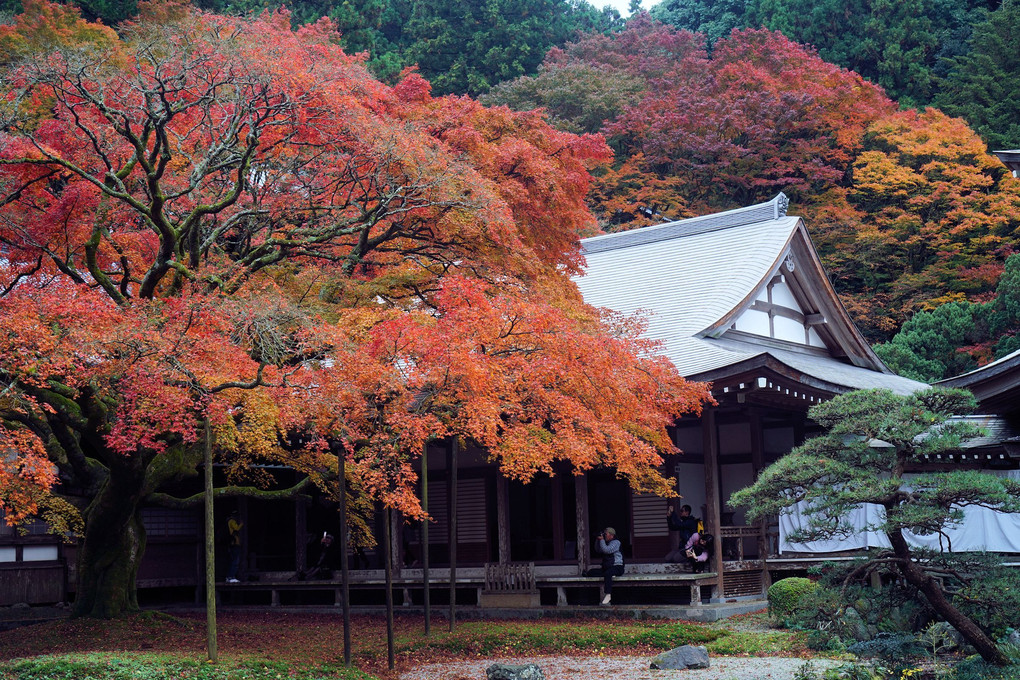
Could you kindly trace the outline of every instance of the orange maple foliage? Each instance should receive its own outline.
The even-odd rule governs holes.
[[[569,278],[582,264],[576,235],[595,224],[582,200],[591,181],[587,170],[610,155],[601,138],[556,132],[537,115],[486,108],[467,98],[436,98],[413,71],[392,89],[371,78],[360,59],[342,53],[328,21],[292,30],[286,12],[244,19],[213,16],[173,3],[143,5],[141,18],[114,37],[104,30],[78,30],[64,42],[41,38],[70,16],[46,4],[27,5],[34,14],[3,34],[25,54],[5,71],[0,148],[0,376],[9,387],[0,398],[2,428],[17,440],[21,467],[28,471],[44,450],[63,476],[94,499],[85,516],[76,606],[81,614],[108,615],[132,606],[141,504],[195,502],[164,495],[160,485],[192,473],[201,453],[202,421],[209,419],[217,436],[217,456],[237,474],[256,478],[251,462],[285,462],[334,495],[338,443],[361,487],[389,505],[418,516],[413,463],[427,438],[466,437],[485,445],[506,473],[522,480],[562,459],[580,470],[612,465],[639,488],[667,493],[658,454],[673,450],[664,428],[679,413],[698,409],[706,389],[686,383],[639,338],[635,322],[608,317],[584,305]],[[39,492],[53,482],[52,467],[48,476],[16,472]]]
[[[1012,251],[1020,221],[1020,186],[986,150],[984,143],[961,119],[950,118],[934,108],[923,112],[901,111],[874,120],[863,138],[863,147],[853,163],[852,182],[844,194],[846,210],[836,225],[818,224],[819,245],[840,288],[868,315],[884,314],[888,320],[885,331],[896,329],[912,311],[927,308],[941,301],[968,298],[981,301],[993,292],[1004,260]]]

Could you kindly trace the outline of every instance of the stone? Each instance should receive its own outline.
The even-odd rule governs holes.
[[[509,664],[496,663],[486,668],[486,675],[488,680],[544,680],[544,676],[540,668],[534,664],[515,665]]]
[[[649,669],[674,669],[678,670],[691,669],[704,669],[709,668],[709,657],[706,647],[700,646],[685,645],[660,654],[652,659]]]
[[[1006,641],[1010,644],[1020,646],[1020,631],[1016,630],[1013,630],[1008,637]]]

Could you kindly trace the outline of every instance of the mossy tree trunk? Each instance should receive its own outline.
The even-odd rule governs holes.
[[[140,504],[145,495],[145,464],[128,456],[111,464],[108,476],[84,513],[85,529],[79,548],[77,563],[77,592],[72,615],[102,618],[111,618],[138,609],[136,579],[146,542],[145,532],[140,513]]]

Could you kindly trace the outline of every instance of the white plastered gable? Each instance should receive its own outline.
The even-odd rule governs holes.
[[[800,299],[791,283],[791,278],[795,276],[796,265],[792,257],[787,255],[777,273],[763,284],[753,298],[731,324],[729,330],[769,339],[822,349],[827,347],[815,327],[824,322],[824,318]]]

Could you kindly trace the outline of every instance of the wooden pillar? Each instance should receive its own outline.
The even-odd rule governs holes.
[[[457,527],[457,482],[459,442],[457,436],[451,440],[449,459],[449,491],[448,495],[449,527],[449,554],[450,558],[449,577],[449,631],[454,633],[456,624],[456,572],[458,536]]]
[[[215,573],[215,542],[212,447],[212,432],[208,415],[204,420],[204,525],[206,606],[207,622],[207,660],[211,663],[218,663]]]
[[[588,500],[588,475],[584,473],[579,475],[575,474],[574,479],[575,487],[576,509],[578,574],[582,574],[588,569],[589,541],[590,533],[588,519],[589,515]]]
[[[496,485],[498,557],[500,564],[507,564],[511,559],[511,555],[509,531],[509,491],[507,478],[497,470]]]
[[[387,639],[388,669],[392,671],[395,667],[395,645],[393,599],[392,589],[393,585],[393,575],[392,570],[393,558],[392,545],[393,533],[392,529],[394,512],[390,507],[384,507],[384,548],[385,578],[386,626]]]
[[[308,543],[307,528],[307,506],[304,498],[298,498],[294,500],[295,508],[295,539],[296,571],[303,572],[307,566],[307,547]]]
[[[705,520],[707,530],[715,535],[712,563],[717,573],[716,596],[720,601],[724,598],[723,579],[722,542],[719,532],[721,525],[721,502],[719,490],[719,441],[716,420],[716,410],[711,407],[704,409],[701,420],[702,424],[705,486],[707,513]]]
[[[749,415],[751,446],[751,461],[755,481],[759,476],[765,467],[764,458],[764,438],[761,415],[757,410],[750,410]],[[768,565],[768,541],[767,537],[768,519],[761,519],[758,524],[758,535],[757,540],[758,554],[762,564],[763,589],[766,590],[771,584],[771,578]]]
[[[349,594],[349,558],[348,554],[349,536],[349,526],[347,514],[346,491],[345,451],[339,443],[333,443],[333,447],[338,459],[338,481],[339,547],[341,567],[341,589],[340,593],[342,608],[344,665],[350,668],[352,659],[351,632],[351,616]]]
[[[424,630],[425,636],[429,637],[431,633],[430,577],[429,564],[429,553],[430,549],[429,536],[429,520],[422,521],[421,534],[421,555],[423,574],[423,592]],[[423,451],[421,467],[421,497],[422,509],[427,515],[429,511],[428,478],[428,444],[423,445]]]
[[[399,577],[402,577],[403,563],[403,518],[402,514],[395,510],[391,509],[389,513],[390,523],[390,548],[389,553],[391,561],[390,569]]]
[[[553,559],[558,560],[563,560],[564,547],[563,489],[562,486],[564,480],[558,475],[550,478],[551,508],[551,517],[553,533]]]

